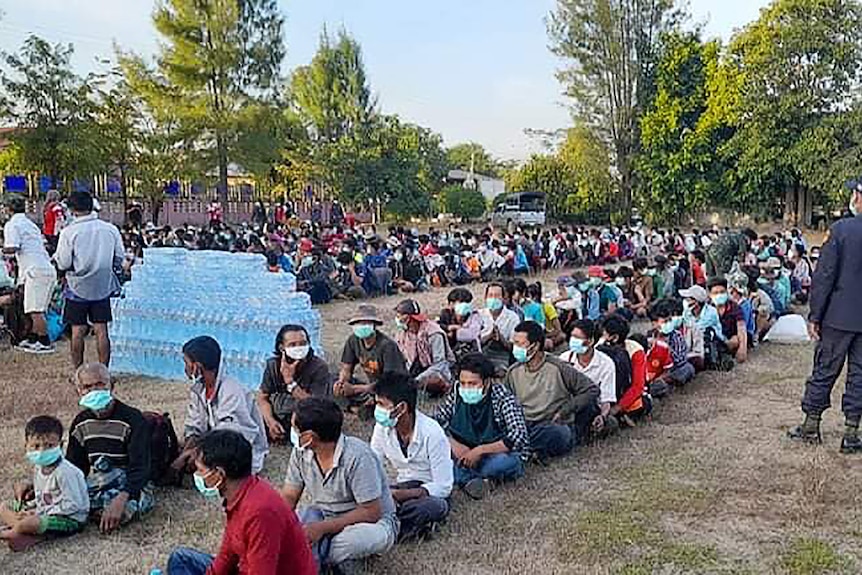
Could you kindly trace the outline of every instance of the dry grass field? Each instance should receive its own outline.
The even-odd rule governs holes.
[[[862,573],[862,461],[838,454],[842,420],[837,410],[830,410],[824,420],[824,446],[817,448],[790,444],[783,435],[798,420],[800,391],[811,364],[813,346],[785,347],[764,345],[746,365],[728,374],[706,374],[659,406],[650,422],[545,467],[531,467],[523,480],[495,491],[487,500],[475,503],[456,493],[451,518],[434,540],[396,547],[389,555],[366,564],[368,574],[426,574],[569,573],[637,575],[656,574],[781,574]],[[176,544],[216,550],[224,521],[219,504],[210,504],[194,491],[161,490],[155,512],[112,536],[101,536],[94,527],[70,539],[48,543],[20,555],[0,549],[0,574],[141,574],[164,562]],[[24,459],[23,426],[27,418],[40,413],[56,414],[68,424],[76,411],[76,398],[70,386],[66,346],[52,357],[33,357],[9,350],[0,351],[0,487],[3,498],[11,498],[11,482],[31,473]],[[115,394],[140,409],[170,411],[181,429],[186,393],[184,384],[120,376]],[[322,308],[327,359],[337,360],[354,303],[339,303]],[[275,447],[268,460],[265,475],[275,484],[282,480],[289,448]],[[438,309],[445,297],[445,289],[418,296],[428,310]],[[350,432],[368,439],[371,426],[350,420]],[[375,301],[391,320],[397,296]],[[838,406],[842,383],[832,401]]]

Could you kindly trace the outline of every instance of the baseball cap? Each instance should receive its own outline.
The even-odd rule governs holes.
[[[396,306],[395,311],[398,313],[406,315],[412,319],[421,322],[426,320],[427,316],[421,312],[421,308],[416,300],[407,299],[402,301]]]
[[[709,299],[709,295],[706,290],[706,289],[699,285],[695,285],[690,288],[679,291],[679,295],[683,298],[692,299],[700,303],[705,303]]]

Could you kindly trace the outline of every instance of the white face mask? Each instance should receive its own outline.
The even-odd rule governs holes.
[[[301,346],[293,347],[288,347],[284,348],[284,354],[289,358],[296,361],[299,361],[306,358],[308,354],[310,349],[310,345],[305,345]]]

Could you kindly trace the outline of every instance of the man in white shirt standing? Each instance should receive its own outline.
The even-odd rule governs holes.
[[[415,383],[407,375],[388,372],[379,380],[375,389],[376,400],[375,417],[376,422],[371,440],[371,448],[382,461],[388,460],[397,472],[397,484],[390,489],[397,506],[397,514],[401,525],[400,540],[421,537],[429,532],[448,515],[449,509],[448,499],[452,491],[454,476],[450,445],[445,433],[439,424],[416,408],[417,392]]]
[[[99,362],[108,367],[110,360],[110,344],[107,325],[112,321],[110,298],[121,286],[114,270],[120,268],[126,255],[119,230],[114,226],[99,219],[94,207],[92,196],[86,192],[75,192],[68,197],[67,204],[74,218],[60,233],[57,250],[54,256],[58,269],[65,272],[66,278],[64,321],[72,327],[71,355],[75,369],[83,364],[85,346],[84,342],[88,327],[91,322],[97,341]]]
[[[498,372],[506,370],[511,362],[512,339],[515,327],[521,322],[516,312],[504,307],[505,288],[502,284],[494,282],[487,285],[485,293],[485,307],[479,312],[483,322],[482,330],[480,335],[483,352],[494,365]]]
[[[3,254],[14,255],[18,265],[18,285],[24,287],[24,313],[31,317],[32,327],[28,339],[19,344],[18,349],[30,353],[42,354],[54,352],[54,348],[49,339],[44,315],[50,303],[56,283],[57,275],[47,252],[42,234],[37,225],[25,216],[26,204],[22,196],[13,196],[6,204],[13,215],[4,226],[4,237]]]
[[[617,403],[616,374],[616,366],[611,357],[595,348],[599,331],[597,324],[591,320],[583,319],[574,323],[569,343],[569,350],[561,355],[561,359],[573,365],[575,369],[585,375],[599,387],[600,391],[599,403],[600,413],[594,419],[592,423],[593,432],[599,434],[606,434],[618,428],[618,421],[610,414],[612,406]]]

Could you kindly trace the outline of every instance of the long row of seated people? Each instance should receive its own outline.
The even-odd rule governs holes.
[[[483,308],[474,310],[472,293],[463,287],[452,290],[437,322],[424,314],[416,300],[404,300],[395,308],[394,339],[381,331],[384,321],[376,307],[360,304],[344,346],[337,376],[313,351],[305,328],[291,324],[280,329],[259,390],[251,393],[222,370],[220,345],[208,335],[194,338],[183,347],[183,359],[190,384],[189,401],[181,441],[177,441],[169,417],[141,411],[115,398],[108,368],[100,364],[83,364],[74,376],[82,410],[70,424],[63,454],[64,425],[53,416],[36,416],[25,424],[26,456],[34,466],[32,481],[14,485],[15,500],[0,507],[1,537],[14,549],[24,549],[43,540],[78,533],[93,517],[104,534],[146,514],[155,505],[155,485],[194,485],[205,498],[223,498],[228,519],[221,548],[215,556],[180,547],[168,560],[168,573],[236,573],[282,573],[288,564],[294,572],[347,571],[365,557],[383,554],[399,540],[421,538],[434,531],[449,513],[454,486],[473,499],[482,499],[491,488],[524,475],[527,463],[561,457],[583,443],[632,426],[651,410],[653,400],[688,382],[702,369],[728,369],[742,360],[776,314],[773,296],[763,291],[772,275],[750,271],[677,290],[676,297],[651,298],[644,313],[626,297],[637,286],[655,285],[647,267],[636,262],[635,273],[590,269],[588,275],[561,277],[556,296],[546,301],[539,284],[527,285],[521,280],[486,285]],[[278,491],[260,478],[271,443],[289,442],[292,446],[287,476]],[[370,444],[342,432],[345,410],[375,418]],[[418,410],[418,396],[425,393],[442,397],[432,415]],[[629,319],[645,314],[652,322],[647,334],[631,334]],[[398,475],[388,478],[382,462],[387,461]]]

